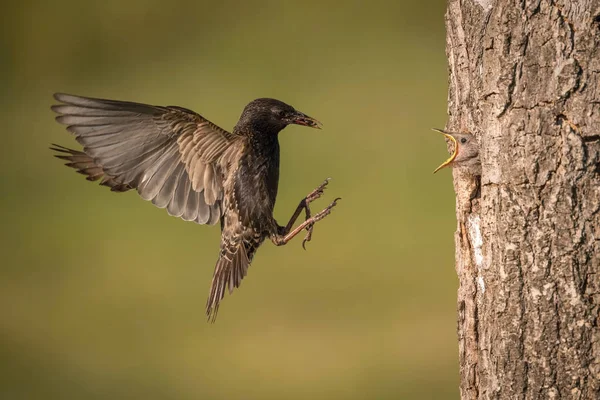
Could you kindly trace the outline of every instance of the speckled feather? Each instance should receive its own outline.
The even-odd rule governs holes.
[[[69,161],[66,165],[86,175],[88,180],[99,180],[114,191],[137,190],[141,197],[168,211],[170,215],[201,224],[213,224],[220,220],[222,232],[219,258],[216,265],[206,307],[207,316],[214,321],[221,301],[227,288],[231,292],[240,285],[258,248],[265,239],[279,230],[273,215],[279,176],[279,151],[278,134],[288,123],[282,117],[296,112],[291,106],[273,99],[257,99],[246,107],[232,133],[225,131],[191,110],[173,106],[154,106],[138,103],[90,98],[56,93],[55,98],[62,103],[51,108],[58,114],[57,121],[64,124],[83,147],[83,152],[56,145],[52,148],[59,158]]]

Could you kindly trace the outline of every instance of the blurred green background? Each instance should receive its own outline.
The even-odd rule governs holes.
[[[447,76],[445,52],[444,1],[369,1],[167,2],[152,0],[88,2],[35,1],[3,2],[0,47],[2,144],[1,167],[0,399],[18,399],[452,399],[458,398],[458,355],[455,324],[456,279],[453,264],[454,198],[448,169],[434,176],[431,171],[447,157],[445,143],[429,127],[444,127],[446,116]],[[187,223],[141,200],[134,192],[118,195],[85,180],[50,156],[49,142],[78,147],[49,109],[54,91],[192,108],[227,130],[232,128],[246,103],[257,97],[275,97],[324,122],[323,132],[294,126],[281,133],[282,158],[280,191],[275,213],[280,222],[287,220],[301,198],[328,176],[333,178],[324,198],[312,207],[318,211],[337,195],[343,199],[330,217],[318,224],[305,252],[299,239],[282,249],[265,242],[240,289],[223,301],[216,325],[205,323],[204,306],[218,251],[219,229]]]

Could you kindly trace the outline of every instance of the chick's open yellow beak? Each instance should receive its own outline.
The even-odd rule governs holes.
[[[455,138],[443,130],[433,128],[431,129],[442,134],[447,138],[451,140],[454,146],[453,152],[451,156],[443,163],[435,169],[433,173],[437,172],[441,169],[451,164],[457,156],[459,151],[459,147],[457,142]]]

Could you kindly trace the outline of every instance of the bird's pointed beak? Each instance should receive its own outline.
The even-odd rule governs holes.
[[[315,119],[304,114],[300,112],[296,112],[292,117],[290,121],[290,123],[299,125],[306,126],[318,129],[322,129],[322,123]]]
[[[435,174],[437,172],[441,169],[448,166],[454,161],[457,156],[459,151],[459,147],[457,142],[455,138],[450,134],[449,133],[439,129],[433,128],[432,129],[432,130],[440,133],[453,142],[454,148],[452,155],[443,163],[435,169],[433,173]]]

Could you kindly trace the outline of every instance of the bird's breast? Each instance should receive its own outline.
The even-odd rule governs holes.
[[[240,158],[233,182],[233,192],[241,221],[244,225],[269,234],[274,227],[273,212],[277,195],[279,174],[279,146],[277,145],[263,152],[249,151]]]

